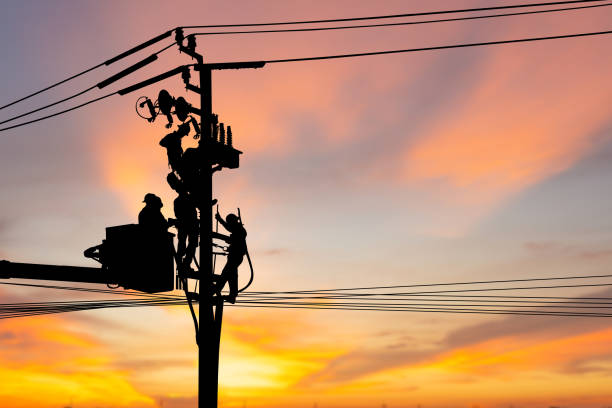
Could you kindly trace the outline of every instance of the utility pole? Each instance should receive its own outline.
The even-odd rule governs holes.
[[[199,143],[202,150],[202,168],[201,175],[202,201],[200,205],[200,283],[199,288],[200,302],[199,309],[200,320],[198,339],[205,345],[199,347],[198,380],[199,389],[198,404],[199,408],[210,407],[218,407],[218,370],[221,326],[222,322],[223,300],[217,298],[216,309],[213,303],[212,281],[213,269],[212,241],[213,217],[212,202],[213,198],[212,171],[212,162],[210,145],[212,141],[212,74],[211,70],[202,66],[199,72],[201,95],[201,127],[203,132]]]
[[[218,379],[220,340],[222,325],[224,299],[215,294],[213,276],[213,183],[214,165],[218,166],[217,170],[224,168],[238,168],[240,151],[233,148],[232,134],[228,125],[227,142],[224,138],[222,123],[220,134],[217,128],[217,120],[212,108],[212,71],[217,70],[262,68],[266,62],[204,63],[204,56],[196,51],[195,36],[187,36],[187,46],[183,45],[184,37],[180,27],[176,32],[176,40],[180,50],[197,61],[193,69],[199,73],[199,87],[189,84],[190,75],[185,70],[188,66],[183,66],[182,73],[186,88],[200,95],[200,108],[189,110],[193,113],[200,115],[200,126],[201,132],[198,148],[198,153],[200,168],[196,196],[198,200],[199,216],[199,273],[188,277],[200,280],[199,293],[188,293],[187,295],[199,301],[199,323],[196,337],[199,348],[198,355],[198,406],[201,408],[218,407]],[[176,71],[170,71],[157,77],[163,79],[169,74],[174,75]],[[149,84],[147,80],[141,84]]]
[[[194,70],[199,71],[200,114],[202,134],[199,143],[201,161],[200,184],[201,190],[199,207],[200,211],[200,223],[199,227],[200,247],[199,321],[197,337],[199,346],[198,367],[198,386],[199,390],[198,405],[201,408],[218,406],[218,378],[220,341],[223,313],[223,299],[213,294],[213,209],[211,204],[213,200],[213,165],[232,168],[238,168],[238,158],[241,153],[233,148],[230,128],[226,145],[222,139],[216,141],[216,131],[213,133],[213,126],[218,126],[213,121],[212,96],[212,70],[260,68],[264,66],[265,62],[243,63],[232,63],[204,64],[202,55],[195,52],[195,38],[191,37],[188,42],[193,46],[186,48],[179,44],[181,50],[199,61]],[[188,89],[198,90],[188,85]]]
[[[117,91],[118,95],[124,95],[166,79],[180,74],[188,89],[200,95],[200,108],[194,108],[182,98],[173,99],[166,90],[161,92],[156,105],[148,98],[137,106],[143,108],[146,104],[152,117],[147,118],[151,123],[160,112],[170,120],[167,127],[171,127],[173,114],[184,123],[178,127],[189,134],[189,126],[193,125],[200,139],[197,150],[196,176],[190,193],[194,196],[199,214],[197,229],[199,237],[199,271],[194,271],[176,260],[179,279],[199,279],[199,293],[192,293],[185,287],[186,294],[191,306],[191,300],[199,301],[199,319],[196,341],[198,345],[198,408],[216,408],[218,404],[218,384],[219,352],[224,300],[214,288],[213,249],[213,173],[224,168],[238,169],[240,152],[233,147],[231,131],[229,125],[226,143],[223,125],[217,128],[217,118],[212,109],[212,70],[262,68],[266,62],[204,63],[204,57],[196,51],[195,35],[184,37],[182,28],[173,29],[179,50],[196,60],[196,64],[184,65]],[[12,278],[110,284],[149,293],[173,291],[175,279],[174,263],[175,252],[172,241],[172,234],[167,233],[162,237],[149,236],[139,225],[129,224],[106,228],[106,239],[101,244],[85,251],[85,256],[94,259],[103,265],[99,268],[19,263],[0,261],[0,279]],[[141,61],[98,84],[102,88],[154,61],[158,57],[154,55]],[[170,31],[128,51],[117,58],[127,56],[171,35]],[[191,68],[199,73],[199,87],[189,83]],[[192,113],[200,116],[199,129],[191,115]]]

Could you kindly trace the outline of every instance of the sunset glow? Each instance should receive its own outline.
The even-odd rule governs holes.
[[[234,146],[243,152],[239,168],[214,174],[214,195],[223,214],[241,209],[255,269],[253,291],[280,291],[609,274],[612,257],[612,69],[611,35],[528,43],[334,60],[268,64],[262,69],[217,71],[213,75],[213,109],[234,131]],[[219,379],[220,407],[303,408],[430,408],[600,408],[612,406],[612,322],[610,318],[254,308],[227,306],[223,321]],[[93,266],[82,251],[103,241],[106,226],[135,223],[147,192],[162,197],[164,216],[173,217],[174,193],[166,183],[168,159],[159,141],[168,131],[161,116],[151,124],[135,115],[135,102],[142,94],[154,99],[162,87],[199,105],[177,76],[125,96],[115,96],[55,118],[1,133],[0,259],[22,262]],[[196,408],[198,353],[191,316],[185,306],[101,309],[0,320],[0,408]],[[511,4],[504,0],[284,2],[280,1],[88,2],[4,0],[0,41],[3,54],[0,106],[46,86],[178,26],[344,18]],[[268,60],[610,30],[612,6],[559,13],[370,29],[271,34],[201,36],[196,39],[208,62]],[[169,44],[169,40],[115,65],[105,66],[53,90],[1,111],[0,121],[90,87]],[[101,299],[115,296],[1,285],[0,303]],[[160,60],[108,87],[110,92],[193,61],[173,48],[159,55]],[[611,286],[549,289],[546,296],[612,298]],[[105,94],[96,89],[61,106],[68,107]],[[241,285],[249,278],[246,263],[239,269]],[[183,144],[194,147],[198,142],[187,135]]]

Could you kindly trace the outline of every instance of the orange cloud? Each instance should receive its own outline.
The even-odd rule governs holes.
[[[241,315],[228,315],[230,321],[224,326],[222,352],[221,387],[229,394],[254,397],[265,397],[282,390],[295,389],[294,385],[303,377],[322,368],[326,362],[346,351],[344,344],[331,344],[317,336],[304,336],[305,332],[320,332],[323,328],[311,319],[309,312],[287,312],[280,314],[278,312],[252,311],[241,309]]]
[[[533,53],[526,49],[515,50],[510,57],[507,48],[492,53],[480,83],[456,109],[442,121],[436,123],[415,143],[409,146],[403,158],[403,173],[408,181],[440,180],[457,194],[451,200],[473,204],[493,204],[535,183],[569,168],[593,148],[598,141],[596,132],[609,118],[609,91],[597,86],[605,75],[602,69],[590,70],[588,79],[574,69],[533,73]],[[567,63],[567,58],[578,58],[569,51],[558,63]],[[521,87],[516,86],[516,81],[521,81]],[[568,101],[582,101],[577,104]]]
[[[71,399],[80,406],[89,407],[104,405],[111,405],[119,407],[154,407],[153,399],[137,391],[129,382],[127,372],[114,370],[108,365],[113,356],[107,355],[101,345],[90,336],[71,329],[62,318],[53,316],[3,321],[0,325],[1,340],[0,363],[0,395],[3,405],[17,408],[36,407],[54,407],[66,405]]]
[[[578,360],[588,360],[593,358],[606,357],[612,358],[609,348],[609,344],[612,339],[612,329],[607,329],[567,337],[544,340],[539,340],[525,336],[500,338],[457,349],[439,356],[431,363],[426,363],[425,366],[438,368],[465,373],[474,373],[486,375],[507,373],[522,374],[530,370],[561,371],[568,365]]]

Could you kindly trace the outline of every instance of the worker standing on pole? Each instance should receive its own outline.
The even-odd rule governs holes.
[[[227,282],[229,285],[229,294],[226,299],[231,303],[235,303],[238,292],[238,267],[242,262],[247,249],[246,242],[246,237],[247,233],[240,221],[239,217],[234,214],[228,214],[224,221],[221,215],[217,212],[215,217],[226,230],[230,232],[229,236],[218,233],[213,233],[213,237],[221,239],[229,243],[227,260],[221,274],[218,278],[215,287],[215,291],[219,294]]]
[[[173,223],[177,230],[177,236],[178,240],[176,253],[179,264],[179,267],[188,267],[194,258],[198,243],[198,220],[196,207],[193,199],[182,181],[178,179],[175,173],[169,173],[167,177],[167,181],[171,188],[177,192],[178,196],[174,201],[174,211],[176,219]]]

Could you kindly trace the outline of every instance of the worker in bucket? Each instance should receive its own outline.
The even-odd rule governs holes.
[[[168,226],[168,222],[160,211],[163,206],[162,200],[156,195],[151,193],[147,193],[144,198],[145,207],[140,212],[138,216],[138,223],[149,231],[155,233],[167,232]]]
[[[238,216],[234,214],[228,214],[225,221],[221,216],[217,211],[215,217],[224,228],[231,233],[229,236],[224,235],[219,233],[213,232],[213,237],[221,239],[229,243],[227,260],[221,274],[217,279],[215,290],[219,295],[226,283],[229,283],[229,294],[225,299],[231,303],[234,304],[238,293],[238,267],[242,262],[247,249],[246,242],[246,237],[247,233],[242,224]]]

